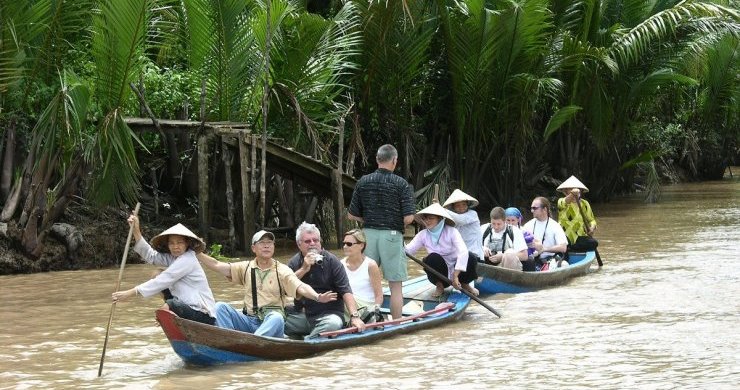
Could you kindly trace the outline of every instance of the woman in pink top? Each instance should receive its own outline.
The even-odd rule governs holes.
[[[374,260],[364,255],[366,243],[366,237],[364,233],[361,229],[353,229],[345,233],[343,241],[343,251],[346,257],[341,260],[347,274],[352,292],[358,305],[360,315],[363,320],[371,313],[376,313],[383,302],[382,279],[380,268]]]
[[[476,267],[478,262],[469,260],[469,252],[458,230],[454,228],[454,223],[445,209],[439,203],[434,203],[416,214],[421,217],[426,228],[418,233],[406,247],[406,253],[413,254],[424,247],[428,254],[422,261],[440,273],[447,276],[452,283],[453,287],[459,290],[463,289],[477,296],[479,291],[469,284],[477,278]],[[426,270],[429,281],[436,285],[435,297],[440,296],[450,284],[438,278],[430,272]]]

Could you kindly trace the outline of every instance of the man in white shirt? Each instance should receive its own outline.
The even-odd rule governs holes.
[[[559,223],[551,218],[550,210],[551,206],[549,200],[544,197],[536,197],[532,202],[530,208],[534,218],[526,223],[523,227],[523,230],[528,231],[535,237],[531,245],[537,250],[532,254],[540,263],[545,262],[550,258],[558,254],[563,254],[566,252],[568,243],[566,235]],[[525,268],[533,268],[534,264],[529,265],[525,264]],[[526,271],[533,271],[536,269],[523,269]]]

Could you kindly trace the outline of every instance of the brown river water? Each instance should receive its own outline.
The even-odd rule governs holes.
[[[597,233],[605,267],[564,286],[526,294],[486,297],[485,301],[503,313],[501,320],[473,302],[461,321],[446,326],[392,338],[373,344],[291,361],[262,362],[204,368],[185,366],[170,346],[152,315],[161,300],[137,298],[117,305],[101,378],[97,374],[110,308],[110,297],[119,269],[0,276],[0,389],[73,388],[114,389],[237,389],[269,386],[273,388],[387,388],[411,389],[442,388],[543,388],[738,389],[740,385],[740,268],[740,180],[729,180],[666,186],[659,204],[645,204],[640,194],[593,206],[601,227]],[[241,290],[207,270],[215,298],[240,306]],[[127,265],[121,286],[126,289],[148,278],[153,268],[145,265]],[[412,262],[412,275],[422,273]]]

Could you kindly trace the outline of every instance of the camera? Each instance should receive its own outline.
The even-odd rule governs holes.
[[[318,249],[311,249],[308,251],[308,255],[312,255],[314,258],[314,260],[315,264],[320,265],[323,263],[323,255],[320,254]]]

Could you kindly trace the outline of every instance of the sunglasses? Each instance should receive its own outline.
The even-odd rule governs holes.
[[[531,206],[530,209],[533,210],[537,210],[543,207],[541,206]]]
[[[351,247],[356,244],[360,244],[360,242],[343,242],[343,244],[344,246]]]
[[[312,243],[320,243],[320,239],[315,238],[313,239],[309,239],[301,241],[305,244],[310,245]]]

